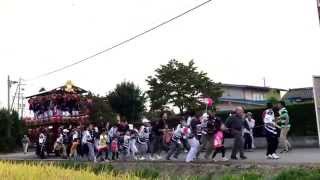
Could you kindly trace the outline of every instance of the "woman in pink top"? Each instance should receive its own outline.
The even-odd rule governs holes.
[[[215,151],[214,152],[212,158],[214,161],[218,161],[215,158],[216,155],[220,152],[222,153],[222,157],[221,161],[228,161],[228,160],[225,156],[224,138],[224,132],[223,134],[224,125],[219,123],[220,124],[216,125],[216,133],[214,135],[213,146],[215,147],[213,147]]]

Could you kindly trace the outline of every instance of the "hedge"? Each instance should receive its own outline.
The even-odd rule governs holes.
[[[287,109],[289,113],[290,117],[291,129],[289,133],[289,135],[294,136],[317,136],[317,128],[316,119],[315,108],[313,103],[308,103],[306,104],[296,104],[287,106]],[[253,113],[253,117],[256,121],[256,127],[254,131],[255,137],[262,137],[263,127],[262,114],[265,109],[247,109],[244,111],[249,112]],[[176,126],[178,124],[182,117],[180,116],[173,116],[169,118],[168,123],[169,127],[172,128]],[[226,120],[229,115],[230,112],[218,112],[217,115],[218,116],[224,121]]]
[[[289,135],[294,136],[317,136],[317,129],[316,118],[315,107],[313,103],[308,103],[306,104],[296,104],[287,106],[287,109],[289,113],[290,118],[291,128],[289,134]],[[265,109],[249,109],[245,111],[253,113],[253,117],[256,121],[256,127],[254,131],[255,137],[259,137],[263,136],[262,131],[263,133],[263,125],[262,114],[264,110]],[[229,113],[230,112],[221,112],[217,114],[223,119],[225,119],[228,117]],[[275,108],[275,112],[277,111]]]

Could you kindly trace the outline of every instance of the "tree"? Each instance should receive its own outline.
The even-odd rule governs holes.
[[[158,110],[163,108],[161,107],[171,104],[179,108],[181,114],[186,109],[194,108],[199,106],[198,98],[203,97],[209,97],[216,101],[223,94],[220,88],[220,84],[215,83],[208,77],[206,73],[202,71],[198,71],[198,69],[195,65],[193,59],[186,65],[173,59],[169,61],[167,65],[160,65],[162,66],[154,71],[157,73],[153,76],[149,76],[147,80],[146,80],[150,88],[147,92],[151,102],[151,110]]]
[[[267,102],[269,102],[273,104],[277,103],[281,98],[280,95],[280,93],[276,92],[279,90],[277,90],[273,89],[275,90],[271,90],[266,94],[266,98]]]
[[[134,122],[140,119],[142,115],[145,110],[145,106],[146,98],[144,94],[140,88],[134,85],[134,83],[130,82],[123,82],[119,84],[118,84],[114,90],[107,95],[107,98],[113,110],[121,116],[121,118],[124,118],[130,122]]]
[[[103,97],[99,95],[95,95],[91,93],[90,92],[87,96],[88,99],[89,97],[92,101],[92,105],[90,108],[90,112],[89,116],[90,118],[90,122],[100,125],[104,125],[108,122],[111,123],[116,121],[116,114],[113,112],[111,107],[106,97]]]
[[[3,152],[10,152],[12,151],[20,145],[21,145],[22,129],[22,125],[17,112],[12,110],[11,114],[7,109],[1,109],[0,112],[0,151]],[[8,136],[8,131],[10,132],[10,136]]]

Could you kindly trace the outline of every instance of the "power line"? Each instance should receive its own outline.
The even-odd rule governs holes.
[[[172,18],[161,23],[134,36],[119,43],[112,46],[108,48],[91,55],[73,63],[66,65],[54,70],[40,75],[26,81],[30,81],[53,74],[71,67],[81,63],[89,60],[99,55],[109,51],[115,48],[127,43],[144,35],[152,31],[157,29],[162,26],[167,24],[187,14],[207,4],[213,0],[208,0],[204,2],[182,13]]]

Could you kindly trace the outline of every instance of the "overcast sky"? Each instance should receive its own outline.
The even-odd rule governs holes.
[[[320,75],[320,29],[317,15],[316,0],[214,0],[205,6],[165,26],[142,37],[82,64],[50,76],[27,82],[26,91],[27,95],[35,93],[42,87],[49,89],[62,85],[68,80],[72,80],[76,85],[100,94],[104,94],[114,88],[116,84],[124,80],[129,80],[135,82],[144,90],[148,88],[145,81],[146,77],[153,74],[156,68],[173,58],[186,62],[193,58],[201,70],[206,71],[213,80],[218,82],[255,85],[263,85],[263,77],[266,77],[267,86],[282,88],[291,88],[311,86],[312,82],[312,75]],[[138,33],[174,16],[204,1],[198,0],[87,0],[0,0],[0,106],[6,106],[6,78],[9,73],[13,79],[23,78],[28,79],[62,66],[73,62],[107,48]]]

